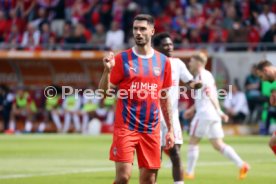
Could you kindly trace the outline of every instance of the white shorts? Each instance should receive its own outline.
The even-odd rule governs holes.
[[[224,136],[224,132],[223,132],[221,120],[209,120],[199,119],[199,118],[195,116],[192,121],[191,124],[190,132],[190,136],[194,136],[200,138],[206,136],[210,139],[219,138],[223,138]]]
[[[175,144],[183,144],[182,131],[179,119],[179,117],[175,115],[174,117],[173,115],[173,125],[175,140]],[[168,129],[167,131],[167,127],[166,124],[164,120],[161,120],[160,130],[161,146],[165,146],[166,144],[166,137],[165,139]]]

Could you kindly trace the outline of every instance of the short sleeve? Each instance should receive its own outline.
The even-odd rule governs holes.
[[[207,72],[206,72],[204,76],[205,77],[201,77],[203,78],[201,79],[203,83],[203,91],[207,94],[214,94],[217,92],[213,90],[217,89],[216,88],[215,80],[214,79],[211,73]]]
[[[180,77],[181,81],[186,83],[192,80],[193,80],[193,76],[192,75],[188,70],[185,64],[180,60],[178,60],[180,73]]]
[[[124,75],[123,74],[123,62],[121,56],[121,54],[119,54],[115,56],[115,65],[112,69],[110,75],[110,81],[113,85],[117,86],[123,79]]]
[[[169,88],[171,87],[172,83],[172,78],[171,69],[171,65],[168,59],[166,61],[165,67],[163,84],[162,89]]]

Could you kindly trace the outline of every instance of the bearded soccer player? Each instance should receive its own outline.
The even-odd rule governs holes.
[[[257,73],[258,75],[262,80],[271,82],[271,83],[276,81],[276,67],[272,65],[272,63],[268,61],[264,60],[266,61],[262,61],[257,64]],[[275,131],[272,136],[269,142],[269,145],[272,150],[276,156],[276,131]],[[270,103],[272,106],[276,106],[276,94],[274,93],[272,93],[270,97]]]
[[[156,183],[156,176],[161,163],[160,158],[161,154],[160,147],[160,106],[168,128],[168,132],[166,136],[166,148],[169,149],[174,146],[174,136],[172,124],[172,119],[171,104],[168,95],[168,90],[172,84],[171,77],[171,66],[168,58],[164,55],[154,50],[151,46],[151,38],[154,34],[154,21],[151,15],[139,14],[134,18],[133,27],[133,33],[135,41],[135,46],[118,54],[114,57],[113,53],[109,53],[103,60],[104,66],[104,71],[98,87],[107,95],[111,89],[117,88],[117,93],[118,99],[116,109],[115,125],[113,137],[113,141],[110,151],[110,160],[115,161],[116,173],[115,184],[124,184],[129,183],[131,175],[134,152],[136,151],[138,163],[140,171],[140,184],[152,184]],[[128,95],[123,97],[123,92]]]
[[[153,42],[154,48],[160,52],[166,55],[169,59],[171,64],[173,85],[169,92],[170,97],[172,105],[173,117],[173,125],[175,140],[175,144],[173,148],[168,151],[172,164],[172,171],[175,184],[184,184],[183,177],[183,168],[181,160],[180,152],[180,148],[183,143],[181,125],[180,126],[178,106],[179,96],[179,84],[180,80],[185,83],[186,86],[190,88],[199,88],[203,85],[199,82],[193,81],[193,76],[188,70],[185,64],[178,58],[172,57],[172,53],[174,49],[173,41],[168,33],[159,33],[154,37]],[[164,118],[161,118],[161,146],[164,147],[165,145],[165,135],[167,131],[167,128],[165,123]]]

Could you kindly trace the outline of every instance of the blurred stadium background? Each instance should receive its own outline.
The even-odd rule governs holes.
[[[221,98],[221,103],[225,111],[231,106],[236,109],[236,113],[231,115],[231,123],[223,125],[226,135],[235,135],[240,137],[228,138],[241,154],[250,157],[249,162],[258,159],[249,155],[259,149],[261,157],[265,157],[264,165],[260,165],[261,161],[255,163],[256,167],[263,167],[267,174],[259,176],[269,180],[257,178],[250,180],[250,184],[256,181],[267,183],[272,183],[273,179],[269,163],[275,164],[266,146],[268,138],[259,137],[259,135],[267,135],[276,130],[276,108],[269,105],[268,98],[271,92],[276,89],[276,82],[270,83],[260,81],[255,75],[254,64],[266,58],[276,66],[276,0],[154,0],[150,1],[144,0],[0,0],[0,103],[0,132],[15,136],[0,135],[0,162],[0,183],[48,183],[55,180],[55,176],[42,182],[41,177],[33,181],[16,179],[20,174],[34,176],[38,173],[51,173],[55,172],[53,165],[49,164],[42,165],[45,169],[40,170],[35,166],[25,172],[19,165],[28,165],[33,157],[39,164],[46,154],[42,154],[39,150],[43,148],[39,144],[40,139],[50,149],[45,150],[49,155],[48,160],[64,157],[60,164],[64,164],[64,170],[60,169],[58,173],[66,172],[74,166],[79,171],[83,166],[90,168],[82,172],[90,172],[89,169],[104,165],[103,169],[112,166],[107,160],[113,125],[115,99],[100,100],[96,99],[91,100],[83,98],[81,92],[78,99],[68,97],[62,100],[60,95],[62,86],[71,86],[77,89],[96,89],[103,69],[101,61],[105,53],[111,50],[117,52],[133,45],[131,24],[134,16],[140,13],[148,13],[154,16],[156,20],[156,32],[169,32],[174,40],[176,49],[174,55],[187,63],[191,55],[197,52],[206,52],[209,60],[207,68],[214,74],[219,89],[228,89],[229,84],[237,86],[236,98],[227,103]],[[102,172],[100,168],[90,179],[98,183],[111,183],[113,175],[113,169]],[[191,99],[181,98],[180,103],[180,117],[184,134],[189,130],[189,120],[184,119],[183,114],[189,105],[193,103]],[[53,86],[57,89],[58,97],[47,99],[44,95],[44,89],[48,86]],[[210,147],[206,146],[203,149],[208,156],[203,159],[207,161],[216,161]],[[89,160],[90,152],[94,160],[99,156],[102,160],[97,163],[88,162],[86,166],[84,160]],[[72,145],[72,149],[76,148],[76,153],[80,157],[68,153],[71,141],[80,142]],[[170,174],[160,175],[167,183],[171,182]],[[74,133],[69,135],[49,135],[43,133]],[[104,133],[109,133],[98,137],[88,137],[83,135],[99,135]],[[222,177],[217,183],[236,183],[225,181]],[[59,183],[70,183],[64,178],[60,178]],[[209,178],[208,168],[202,176]],[[108,172],[108,180],[100,180]],[[252,146],[249,150],[242,148],[248,144]],[[55,140],[60,141],[59,145],[51,145]],[[21,108],[13,110],[13,103]],[[67,164],[71,159],[76,161],[71,165]],[[89,173],[83,176],[89,181]],[[58,153],[58,146],[64,151]],[[71,183],[78,181],[78,175]],[[80,156],[85,151],[84,157]],[[250,136],[245,138],[241,135]],[[188,138],[185,134],[184,140]]]

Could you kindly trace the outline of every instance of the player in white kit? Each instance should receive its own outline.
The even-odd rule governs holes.
[[[173,118],[173,126],[175,138],[175,144],[172,149],[168,150],[170,158],[172,162],[173,168],[173,176],[175,184],[184,184],[183,177],[183,167],[181,163],[180,152],[180,147],[183,142],[182,135],[182,131],[179,119],[178,103],[179,99],[179,84],[180,80],[185,83],[186,86],[190,88],[200,88],[202,83],[193,81],[193,77],[188,70],[185,64],[178,58],[172,58],[172,52],[174,48],[173,43],[168,33],[160,33],[155,36],[153,41],[155,49],[169,57],[171,65],[172,75],[172,80],[173,84],[169,92],[170,97],[172,106]],[[161,113],[161,144],[163,148],[165,145],[165,137],[167,130],[166,124]]]
[[[219,104],[217,90],[214,78],[210,72],[205,69],[205,66],[207,62],[207,58],[205,54],[201,53],[191,57],[189,64],[189,68],[191,72],[195,75],[195,80],[201,80],[203,87],[199,90],[195,91],[195,104],[191,108],[186,111],[185,116],[186,118],[190,118],[194,115],[193,119],[191,123],[190,134],[190,138],[187,156],[188,160],[187,165],[187,169],[184,177],[187,179],[194,179],[194,171],[199,154],[199,147],[198,145],[201,139],[206,135],[209,139],[214,149],[218,151],[223,155],[229,159],[236,165],[240,168],[239,179],[244,179],[246,176],[249,169],[249,165],[241,159],[232,147],[226,144],[223,140],[224,134],[221,121],[228,122],[228,116],[223,113],[221,109]]]

